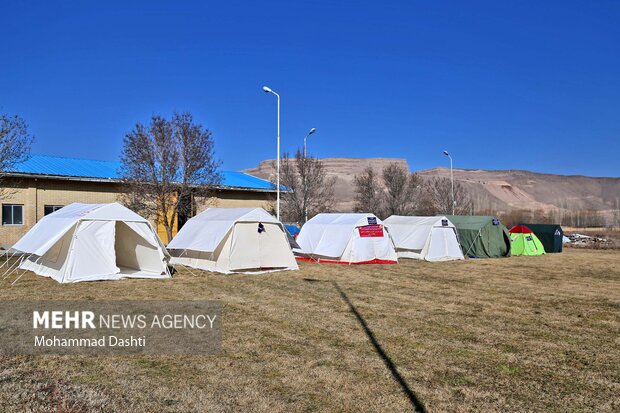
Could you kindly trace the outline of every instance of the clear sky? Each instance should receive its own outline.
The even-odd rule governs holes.
[[[236,170],[255,166],[261,160],[275,157],[276,99],[260,90],[266,84],[282,95],[282,150],[294,151],[312,126],[318,130],[310,139],[309,151],[320,157],[406,157],[412,170],[448,165],[441,150],[450,149],[457,167],[492,169],[527,169],[544,172],[620,177],[620,1],[611,1],[359,1],[217,1],[34,2],[3,0],[0,4],[0,112],[24,116],[37,139],[33,153],[113,160],[118,159],[123,136],[138,121],[147,122],[153,113],[168,115],[175,111],[189,111],[214,133],[217,154],[225,169]]]

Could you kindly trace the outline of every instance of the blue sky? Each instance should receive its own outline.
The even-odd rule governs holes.
[[[118,159],[124,134],[139,121],[147,122],[153,113],[168,115],[175,111],[189,111],[214,133],[217,154],[226,169],[236,170],[255,166],[260,160],[275,157],[276,98],[261,91],[266,84],[282,95],[282,150],[294,151],[312,126],[318,130],[310,139],[309,151],[320,157],[406,157],[412,170],[447,165],[442,149],[450,149],[457,167],[491,169],[527,169],[543,172],[620,177],[620,1],[547,1],[543,2],[437,1],[367,2],[363,1],[157,2],[27,2],[4,0],[0,5],[0,112],[24,116],[37,139],[33,153],[113,160]]]

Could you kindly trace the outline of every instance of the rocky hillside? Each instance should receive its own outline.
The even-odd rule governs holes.
[[[353,180],[355,175],[360,173],[370,165],[377,171],[381,170],[390,163],[396,162],[402,164],[408,168],[407,161],[403,159],[377,158],[326,158],[322,160],[329,176],[334,176],[337,178],[335,187],[336,205],[336,209],[340,211],[352,211],[354,204],[354,185]],[[250,169],[242,171],[252,175],[273,181],[274,183],[275,170],[272,166],[274,160],[261,161],[257,168]]]
[[[578,210],[592,210],[609,212],[620,207],[620,178],[600,178],[581,176],[571,176],[537,173],[520,170],[474,170],[454,169],[454,178],[466,187],[471,195],[476,209],[490,209],[500,212],[505,212],[524,209],[549,211],[553,209]],[[379,171],[387,164],[397,162],[407,166],[407,161],[403,159],[373,158],[327,158],[323,160],[329,175],[337,177],[336,189],[337,209],[344,211],[351,210],[353,206],[354,189],[353,180],[354,176],[362,172],[368,165]],[[259,167],[243,171],[269,180],[274,176],[273,160],[260,162]],[[450,177],[449,168],[433,168],[417,172],[424,178]]]

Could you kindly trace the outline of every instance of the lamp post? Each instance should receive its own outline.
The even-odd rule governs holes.
[[[453,163],[452,158],[447,150],[443,150],[443,154],[449,158],[450,162],[450,168],[451,184],[452,204],[452,216],[453,214],[454,216],[455,212],[456,203],[454,195],[454,189],[453,168]]]
[[[307,149],[306,151],[307,146],[306,142],[308,137],[313,134],[317,130],[313,126],[304,138],[303,160],[304,164],[304,175],[303,179],[304,191],[303,197],[304,195],[304,222],[308,222],[307,203],[307,180],[306,182],[307,176],[307,164],[306,166]]]
[[[303,152],[304,158],[305,159],[307,155],[306,148],[306,142],[308,137],[313,134],[316,130],[316,128],[311,128],[310,130],[304,138],[304,148]]]
[[[277,177],[277,200],[276,207],[277,219],[280,220],[280,95],[268,87],[263,85],[263,91],[267,93],[273,93],[277,98],[277,169],[276,173]]]

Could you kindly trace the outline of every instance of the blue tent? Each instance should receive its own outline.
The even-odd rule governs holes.
[[[285,224],[285,226],[288,232],[294,237],[296,237],[300,232],[300,228],[297,226],[293,224]]]

